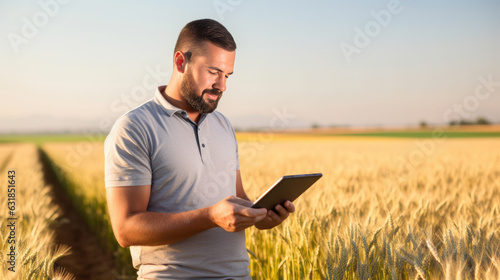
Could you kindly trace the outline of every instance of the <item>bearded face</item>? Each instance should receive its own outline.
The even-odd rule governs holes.
[[[196,83],[192,74],[192,73],[189,67],[185,73],[185,77],[181,83],[181,93],[184,98],[192,109],[200,113],[206,114],[211,113],[216,109],[219,101],[223,93],[217,89],[206,89],[201,92],[201,94],[198,93],[199,91],[196,86]],[[207,97],[206,94],[209,94],[213,96],[218,96],[215,100]]]

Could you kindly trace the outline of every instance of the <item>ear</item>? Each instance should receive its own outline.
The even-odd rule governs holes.
[[[174,55],[174,68],[180,73],[184,73],[187,62],[187,59],[185,53],[181,51],[177,51]]]

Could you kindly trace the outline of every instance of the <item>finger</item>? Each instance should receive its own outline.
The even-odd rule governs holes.
[[[287,200],[284,205],[289,213],[291,213],[295,212],[295,207],[293,203]]]
[[[249,221],[254,224],[267,218],[267,213],[266,211],[263,215],[253,216],[255,217],[242,216],[242,218],[245,218],[247,222],[248,221]]]
[[[237,197],[233,197],[229,200],[232,202],[246,207],[250,207],[254,204],[251,201]]]
[[[278,212],[279,213],[279,217],[283,220],[287,218],[289,214],[289,213],[286,208],[285,209],[282,205],[278,204],[275,208]]]
[[[266,216],[267,210],[263,208],[254,208],[246,207],[242,206],[238,212],[241,215],[248,217],[256,217],[261,219]]]
[[[275,212],[271,210],[269,210],[266,219],[268,223],[272,225],[272,227],[276,226],[282,223],[283,221],[283,219]]]
[[[254,218],[244,217],[240,217],[240,221],[235,225],[236,229],[236,231],[239,231],[245,229],[254,225],[261,220],[265,219],[267,216],[265,215],[263,216],[259,216],[259,218],[255,217]]]
[[[242,223],[237,225],[235,231],[237,232],[242,230],[246,230],[245,229],[250,227],[254,225],[256,223],[251,222],[253,223]]]
[[[256,224],[258,222],[265,219],[266,217],[267,219],[267,211],[264,215],[255,217],[254,220]]]

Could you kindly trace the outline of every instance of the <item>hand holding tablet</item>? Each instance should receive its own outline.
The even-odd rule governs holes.
[[[322,177],[322,173],[316,173],[312,174],[288,175],[281,178],[262,195],[257,199],[251,207],[254,208],[264,208],[275,211],[274,207],[279,204],[283,205],[288,199],[291,203],[297,198],[318,180]]]

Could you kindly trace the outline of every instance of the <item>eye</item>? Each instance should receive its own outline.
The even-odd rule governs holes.
[[[217,72],[207,71],[212,75],[217,75],[218,73]]]

